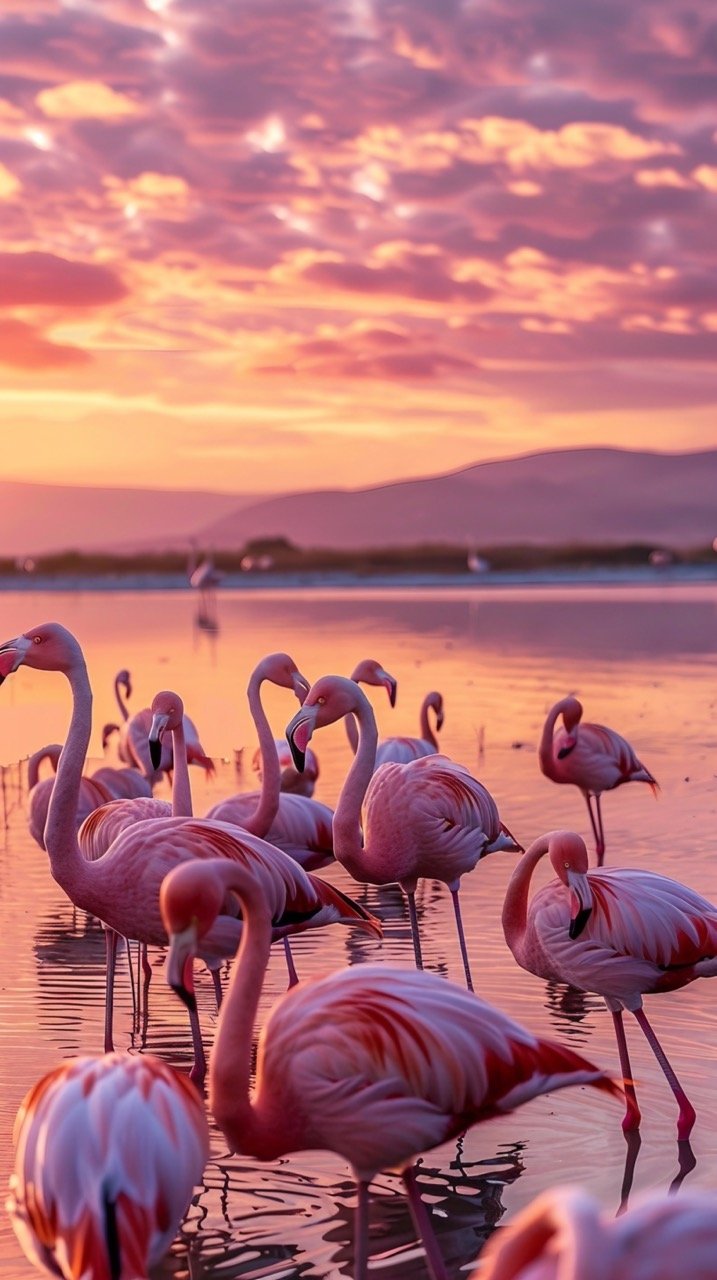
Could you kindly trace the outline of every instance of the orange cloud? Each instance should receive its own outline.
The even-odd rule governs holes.
[[[18,178],[5,166],[0,161],[0,200],[11,199],[18,193],[21,188],[21,184]]]
[[[36,102],[45,115],[53,118],[70,120],[95,119],[110,121],[119,121],[142,113],[142,108],[137,102],[100,81],[87,80],[83,81],[72,81],[41,91],[36,98]]]

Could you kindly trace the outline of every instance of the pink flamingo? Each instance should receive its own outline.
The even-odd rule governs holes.
[[[333,860],[331,809],[307,796],[280,791],[281,766],[269,723],[261,701],[261,687],[264,681],[270,681],[280,687],[292,689],[300,703],[305,698],[309,685],[289,656],[282,652],[264,657],[252,672],[247,689],[250,710],[258,733],[262,758],[262,787],[260,792],[240,793],[217,803],[208,810],[206,817],[233,823],[268,840],[288,854],[308,870],[313,870]]]
[[[159,764],[153,765],[149,752],[148,741],[152,718],[151,708],[147,707],[131,715],[119,689],[124,689],[126,697],[131,695],[130,673],[124,668],[115,677],[115,696],[123,718],[120,728],[119,753],[121,759],[138,770],[154,786],[160,779],[163,772],[170,773],[173,767],[171,742],[167,741],[164,746]],[[204,751],[196,727],[191,719],[185,715],[184,725],[187,755],[190,764],[198,764],[209,776],[215,772],[214,764]],[[108,735],[115,726],[105,724],[103,732],[103,749]]]
[[[627,1108],[622,1127],[627,1131],[639,1127],[640,1119],[622,1018],[623,1008],[634,1014],[679,1104],[678,1139],[689,1137],[696,1115],[644,1012],[642,998],[644,994],[676,990],[699,977],[717,975],[717,909],[690,888],[654,872],[621,868],[588,870],[586,843],[577,834],[556,830],[536,839],[519,862],[509,884],[503,911],[503,927],[507,943],[520,966],[540,977],[568,983],[578,989],[601,994],[612,1014],[625,1086]],[[530,882],[535,866],[547,852],[557,877],[528,900]]]
[[[307,756],[305,777],[295,769],[290,749],[285,738],[274,738],[274,747],[279,760],[280,774],[280,789],[282,793],[312,798],[319,775],[319,762],[314,752],[308,751]],[[252,758],[252,769],[257,774],[259,782],[263,782],[262,748],[258,747]]]
[[[601,1210],[598,1202],[585,1193],[566,1186],[547,1190],[488,1241],[471,1280],[685,1280],[714,1280],[717,1254],[717,1214],[713,1195],[691,1193],[674,1196],[654,1195],[619,1218],[610,1220]]]
[[[567,1048],[539,1039],[487,1003],[451,983],[430,974],[364,964],[297,985],[275,1003],[259,1035],[255,1098],[250,1099],[252,1044],[256,1014],[269,955],[272,919],[285,910],[281,896],[271,899],[239,864],[212,861],[176,869],[162,885],[161,908],[171,943],[166,980],[191,1004],[191,960],[230,892],[239,896],[245,927],[229,990],[221,1011],[210,1066],[210,1107],[232,1150],[270,1161],[295,1150],[328,1149],[350,1162],[358,1185],[354,1278],[366,1280],[368,1186],[379,1170],[400,1171],[434,1280],[445,1280],[446,1274],[427,1211],[416,1186],[413,1164],[416,1154],[435,1147],[483,1119],[509,1111],[537,1095],[571,1084],[591,1084],[618,1096],[621,1091],[589,1063]]]
[[[209,1133],[203,1103],[191,1082],[154,1057],[111,1054],[101,1057],[78,1057],[61,1063],[34,1085],[20,1107],[15,1124],[16,1155],[7,1208],[24,1253],[38,1269],[71,1280],[84,1277],[142,1280],[169,1249],[209,1155]]]
[[[65,673],[73,694],[73,713],[66,744],[61,756],[46,825],[46,844],[53,876],[75,905],[95,915],[116,934],[158,946],[167,942],[159,908],[159,890],[165,874],[183,860],[221,856],[243,861],[259,879],[277,875],[284,878],[297,903],[288,921],[276,921],[276,936],[333,922],[350,923],[380,933],[380,924],[368,912],[318,878],[307,873],[279,850],[229,824],[177,817],[138,822],[123,831],[103,856],[94,861],[86,859],[80,850],[73,821],[84,759],[91,731],[92,696],[84,655],[75,637],[58,623],[45,623],[0,646],[0,682],[21,665]],[[202,957],[210,962],[234,955],[242,928],[235,913],[222,917],[221,927],[206,939]],[[201,1079],[206,1065],[196,1011],[190,1020],[195,1054],[193,1078]],[[108,962],[106,1007],[110,1009],[114,970]],[[112,1042],[112,1027],[105,1025],[105,1043]]]
[[[433,691],[425,695],[420,712],[421,737],[390,737],[379,742],[376,754],[376,766],[389,762],[407,763],[411,760],[438,753],[438,741],[429,723],[428,714],[429,708],[435,712],[437,733],[441,730],[444,721],[443,698],[439,692]]]
[[[386,688],[391,708],[395,708],[398,685],[398,681],[379,663],[373,659],[362,659],[352,671],[350,679],[356,683]],[[359,737],[357,724],[353,716],[347,716],[344,721],[346,733],[354,756],[358,748]]]
[[[30,833],[40,848],[45,849],[44,833],[50,801],[55,783],[55,776],[39,780],[39,766],[44,759],[49,759],[56,774],[61,753],[63,748],[60,744],[50,744],[35,752],[28,760],[28,781],[29,791],[27,816]],[[88,815],[111,799],[111,793],[101,780],[84,776],[81,778],[75,817],[75,827],[79,828]]]
[[[118,799],[149,798],[152,794],[151,787],[147,779],[136,768],[128,767],[119,769],[108,766],[102,766],[91,774],[91,780],[102,784],[113,798]]]
[[[640,781],[648,783],[656,795],[657,783],[653,776],[639,760],[630,744],[615,731],[602,725],[581,722],[583,707],[577,698],[568,696],[555,704],[549,712],[544,725],[539,746],[539,760],[542,773],[555,782],[575,784],[581,791],[586,801],[596,846],[598,866],[604,865],[605,841],[600,802],[601,793],[629,782]],[[562,713],[563,726],[554,734],[556,722]],[[591,801],[595,800],[595,814]]]
[[[287,737],[299,769],[303,751],[315,730],[353,714],[359,725],[359,746],[340,795],[333,821],[334,850],[337,860],[360,882],[378,884],[398,882],[407,897],[417,967],[423,968],[415,902],[417,879],[425,877],[443,881],[450,889],[467,985],[473,989],[459,900],[460,877],[471,870],[485,854],[498,850],[523,851],[501,822],[493,796],[461,765],[441,755],[428,756],[403,764],[387,763],[374,772],[377,741],[376,721],[370,703],[357,684],[340,676],[325,676],[312,686],[303,705],[287,727]],[[361,827],[361,805],[365,798],[363,837]]]

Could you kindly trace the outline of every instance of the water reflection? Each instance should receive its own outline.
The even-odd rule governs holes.
[[[558,1032],[573,1038],[576,1043],[587,1043],[595,1023],[589,1020],[583,1029],[581,1025],[590,1013],[604,1010],[604,1004],[601,997],[592,993],[587,993],[566,983],[548,980],[545,984],[546,998],[546,1007],[549,1012],[551,1022]]]

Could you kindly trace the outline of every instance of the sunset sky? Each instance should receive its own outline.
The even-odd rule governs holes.
[[[713,0],[151,0],[3,0],[0,22],[0,404],[4,479],[251,491],[375,483],[538,449],[610,444],[671,449],[715,447],[717,384],[717,14]]]

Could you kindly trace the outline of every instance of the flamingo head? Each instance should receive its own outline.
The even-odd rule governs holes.
[[[369,715],[373,715],[367,699],[353,680],[338,676],[323,676],[311,687],[301,708],[287,725],[286,734],[296,769],[303,773],[308,743],[316,729],[329,725],[356,711],[363,706]]]
[[[189,1009],[196,1009],[193,976],[193,961],[197,954],[200,940],[208,931],[220,913],[226,896],[221,882],[204,861],[189,861],[176,866],[165,878],[160,889],[160,909],[164,925],[170,940],[170,946],[166,971],[167,982]]]
[[[440,732],[444,723],[444,707],[442,694],[436,691],[432,691],[426,695],[426,705],[432,707],[436,715],[436,729]]]
[[[351,678],[355,683],[363,683],[386,688],[388,694],[391,707],[395,707],[397,694],[397,680],[384,669],[380,663],[373,659],[364,659],[357,665],[352,673]]]
[[[105,751],[107,747],[110,738],[115,732],[119,732],[119,726],[115,723],[108,723],[103,726],[101,739],[102,743],[102,750]]]
[[[585,843],[578,834],[567,831],[555,831],[549,836],[548,849],[550,859],[557,876],[568,887],[571,912],[569,932],[570,939],[576,939],[584,930],[593,908],[593,895],[588,876],[588,855]]]
[[[280,687],[290,688],[294,693],[302,705],[310,688],[310,682],[301,674],[292,658],[285,653],[278,652],[267,656],[261,661],[257,670],[261,678],[268,680]]]
[[[184,712],[184,706],[181,698],[174,692],[165,690],[158,693],[153,700],[151,708],[153,718],[148,738],[150,756],[154,770],[160,767],[162,752],[162,740],[166,731],[179,729],[182,724]]]
[[[84,662],[81,648],[75,637],[59,623],[44,623],[11,640],[0,645],[0,683],[22,665],[38,669],[67,672]]]
[[[560,737],[560,746],[557,752],[557,759],[564,759],[573,751],[577,743],[577,736],[576,731],[583,713],[582,703],[572,695],[565,698],[561,703],[564,731]]]
[[[130,673],[127,669],[123,669],[117,672],[115,679],[116,684],[123,687],[126,697],[128,698],[132,696],[132,687]]]

